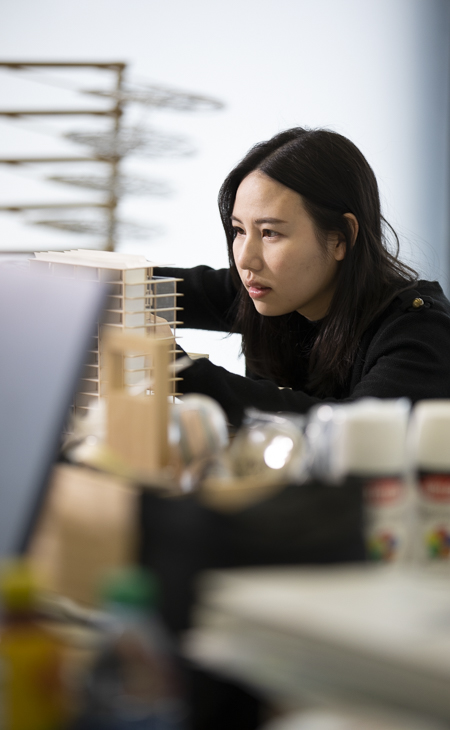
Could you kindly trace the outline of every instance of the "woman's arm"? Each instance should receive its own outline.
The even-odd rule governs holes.
[[[183,307],[180,317],[185,327],[196,329],[201,329],[230,332],[234,321],[234,309],[236,302],[237,290],[233,283],[229,269],[215,270],[206,266],[198,266],[190,269],[166,267],[157,267],[154,271],[155,275],[180,278],[184,280],[177,284],[177,291],[183,294],[179,305]]]
[[[450,398],[450,316],[431,307],[421,312],[402,312],[384,321],[365,345],[353,368],[351,385],[345,398],[338,400],[332,397],[320,399],[302,392],[288,389],[279,389],[275,383],[265,380],[254,381],[228,372],[204,359],[196,360],[193,365],[182,373],[183,379],[180,386],[183,393],[197,392],[207,394],[219,402],[227,414],[230,423],[239,427],[246,408],[251,406],[268,411],[285,411],[305,413],[313,406],[322,403],[348,402],[366,396],[386,398],[409,397],[413,402],[427,398]]]

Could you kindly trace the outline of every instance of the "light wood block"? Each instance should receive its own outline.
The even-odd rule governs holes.
[[[135,563],[136,558],[137,492],[124,480],[81,467],[62,464],[54,468],[47,498],[29,550],[31,559],[43,575],[50,590],[83,604],[94,605],[98,603],[98,587],[107,570]]]
[[[169,353],[172,342],[153,336],[135,335],[121,331],[115,332],[108,332],[104,335],[102,352],[106,370],[107,394],[107,442],[110,448],[136,471],[156,471],[167,465],[169,456],[168,439]],[[146,356],[151,360],[151,394],[131,395],[125,387],[123,360],[131,353]]]

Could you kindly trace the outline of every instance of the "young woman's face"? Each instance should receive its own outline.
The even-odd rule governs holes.
[[[345,256],[345,242],[336,235],[330,235],[326,248],[319,243],[312,219],[306,211],[300,195],[259,171],[254,171],[243,180],[238,188],[232,215],[232,224],[235,230],[233,249],[234,260],[240,277],[258,312],[263,315],[274,316],[297,311],[310,320],[320,320],[327,313],[335,288],[339,263]]]

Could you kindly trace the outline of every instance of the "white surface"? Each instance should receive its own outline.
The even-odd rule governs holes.
[[[186,650],[190,656],[220,672],[245,680],[271,694],[297,700],[307,697],[322,701],[367,702],[419,711],[450,721],[450,608],[449,569],[436,573],[387,567],[249,570],[210,573],[204,580],[194,630],[187,639]]]
[[[352,569],[295,570],[232,572],[222,574],[216,586],[206,598],[206,603],[237,615],[294,633],[303,633],[377,655],[441,671],[450,677],[450,570],[442,576],[430,573],[377,567],[360,570]]]
[[[263,726],[260,730],[443,730],[449,726],[445,724],[432,722],[428,719],[421,718],[410,714],[375,711],[373,709],[349,707],[344,709],[339,707],[325,709],[308,709],[276,719]]]
[[[85,267],[124,270],[131,269],[129,270],[147,268],[158,265],[163,266],[163,262],[156,263],[149,260],[144,256],[135,254],[130,254],[102,251],[96,251],[81,249],[76,250],[56,251],[35,252],[35,258],[42,261],[68,264],[81,265]]]

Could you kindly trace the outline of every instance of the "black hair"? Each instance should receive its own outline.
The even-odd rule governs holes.
[[[235,329],[243,334],[242,349],[251,373],[272,379],[280,385],[299,388],[298,328],[299,317],[293,314],[269,317],[258,313],[239,278],[233,257],[233,242],[235,234],[231,220],[237,189],[244,178],[252,172],[258,170],[299,194],[324,246],[327,234],[335,231],[346,239],[346,255],[340,263],[335,291],[327,315],[317,324],[313,338],[305,350],[305,362],[308,361],[307,376],[309,390],[319,396],[332,395],[339,391],[347,378],[363,333],[399,292],[413,285],[418,275],[398,259],[399,243],[396,233],[382,216],[377,182],[372,169],[358,148],[343,135],[323,129],[306,129],[298,127],[279,133],[268,141],[256,144],[226,178],[219,192],[219,208],[227,239],[230,267],[240,292]],[[352,242],[353,232],[345,213],[353,213],[360,227],[356,239]]]

